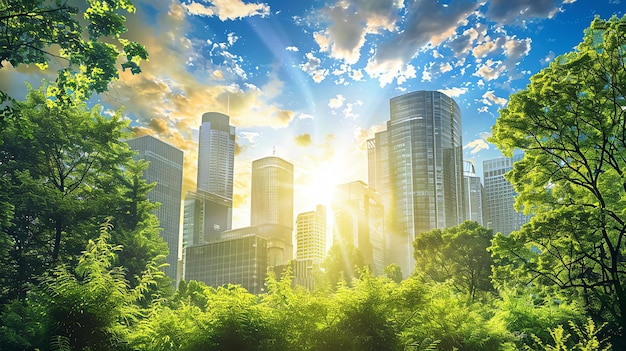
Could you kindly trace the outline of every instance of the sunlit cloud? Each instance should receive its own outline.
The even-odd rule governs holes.
[[[454,87],[456,88],[443,89],[439,89],[438,91],[443,93],[450,97],[458,97],[468,92],[468,88],[462,87]]]
[[[345,97],[343,95],[339,94],[335,97],[330,99],[328,105],[328,107],[332,109],[336,109],[342,106],[345,101]]]
[[[463,149],[468,149],[472,155],[473,155],[483,150],[487,150],[490,148],[488,143],[485,140],[481,139],[476,139],[471,141],[463,146]]]
[[[322,68],[321,65],[321,60],[312,53],[310,52],[306,54],[307,62],[303,64],[300,64],[300,68],[305,72],[311,76],[316,83],[319,83],[324,80],[329,73],[328,69]]]
[[[494,93],[493,91],[488,91],[482,95],[482,102],[487,105],[491,106],[493,104],[500,105],[498,106],[503,106],[507,103],[507,99],[501,97],[497,97]]]
[[[299,146],[308,146],[312,144],[312,139],[310,134],[306,133],[304,134],[296,135],[294,138],[295,143]]]
[[[489,81],[494,80],[499,78],[502,73],[506,70],[506,66],[502,64],[502,61],[498,61],[489,59],[483,64],[479,65],[478,69],[473,75],[483,78]]]
[[[288,51],[297,52],[299,51],[299,48],[295,46],[289,46],[285,49]]]
[[[253,3],[247,4],[240,0],[204,0],[203,4],[193,1],[188,4],[183,4],[183,6],[189,14],[209,17],[216,16],[222,21],[231,20],[254,16],[260,16],[264,17],[270,14],[270,7],[266,4]]]

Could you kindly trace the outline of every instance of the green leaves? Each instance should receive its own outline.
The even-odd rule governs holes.
[[[93,92],[100,93],[106,91],[109,82],[118,78],[117,60],[122,57],[120,69],[129,69],[134,75],[141,72],[139,64],[149,56],[146,50],[140,43],[130,41],[121,37],[126,30],[126,18],[119,11],[131,13],[135,12],[135,8],[129,0],[87,0],[88,6],[83,15],[88,22],[86,29],[81,23],[78,9],[60,1],[52,2],[40,0],[7,0],[0,5],[0,62],[5,60],[15,67],[22,64],[35,64],[44,69],[51,58],[60,58],[65,60],[66,64],[58,70],[57,87],[53,92],[57,102],[70,103],[86,100]]]

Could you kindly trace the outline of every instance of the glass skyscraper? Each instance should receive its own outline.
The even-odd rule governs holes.
[[[148,183],[157,183],[147,196],[150,201],[161,203],[160,207],[154,211],[159,220],[162,230],[160,234],[169,247],[169,253],[166,260],[169,266],[165,268],[166,275],[176,281],[179,255],[180,228],[183,172],[183,152],[179,149],[151,136],[147,135],[126,141],[131,149],[138,151],[136,158],[147,160],[150,164],[144,173],[144,177]]]
[[[235,137],[235,127],[229,124],[229,116],[214,111],[203,114],[199,132],[197,183],[197,190],[193,192],[186,192],[185,197],[184,217],[183,226],[183,247],[207,242],[218,237],[219,233],[232,228],[232,207]]]
[[[285,265],[293,256],[293,246],[292,242],[293,226],[294,180],[293,164],[275,156],[271,156],[252,161],[251,180],[251,226],[264,225],[272,225],[276,226],[276,231],[268,241],[268,261],[271,266]]]
[[[229,116],[215,112],[209,112],[202,115],[202,123],[199,129],[197,190],[225,197],[232,201],[233,193],[234,152],[235,148],[235,127],[229,124]]]
[[[389,208],[387,222],[389,263],[398,263],[405,274],[412,272],[414,268],[412,243],[419,233],[438,228],[444,228],[457,225],[464,219],[463,192],[463,168],[461,122],[460,108],[454,100],[441,92],[433,91],[416,91],[390,99],[390,118],[385,131],[377,133],[371,143],[368,153],[370,172],[376,178],[369,181],[382,195]]]
[[[485,195],[483,186],[480,177],[476,175],[474,164],[468,161],[464,161],[464,187],[465,195],[464,199],[465,213],[465,219],[478,222],[479,224],[483,225],[483,204]]]
[[[500,232],[504,235],[508,235],[513,231],[517,230],[524,224],[530,220],[530,216],[525,215],[521,212],[515,211],[514,206],[516,193],[511,183],[505,179],[504,174],[511,170],[514,162],[521,160],[524,154],[516,154],[511,158],[501,157],[483,161],[483,176],[485,188],[485,226],[492,229],[494,233]]]

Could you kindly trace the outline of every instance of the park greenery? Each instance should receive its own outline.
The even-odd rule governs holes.
[[[237,285],[210,287],[195,281],[181,281],[177,287],[162,272],[167,246],[159,236],[159,223],[153,212],[157,205],[146,198],[152,186],[141,177],[148,164],[136,160],[124,140],[132,136],[120,111],[105,117],[100,106],[88,108],[84,100],[91,92],[102,92],[121,68],[139,72],[138,60],[148,58],[142,46],[119,38],[126,29],[118,10],[134,11],[128,0],[89,0],[82,20],[75,19],[79,11],[63,2],[33,1],[0,1],[0,59],[13,64],[45,64],[49,55],[65,57],[69,64],[58,72],[58,80],[30,90],[24,101],[7,100],[0,131],[0,339],[2,350],[618,350],[626,348],[626,263],[624,249],[626,237],[626,18],[594,19],[578,49],[562,56],[534,76],[525,90],[513,94],[494,126],[492,140],[507,156],[520,149],[525,155],[506,176],[518,191],[517,208],[534,215],[529,223],[506,237],[472,221],[420,234],[414,243],[415,272],[405,277],[397,265],[388,265],[378,277],[371,274],[356,247],[334,245],[318,273],[313,291],[293,285],[291,268],[278,277],[269,272],[263,294],[254,295]],[[123,53],[128,59],[120,68],[114,64]],[[117,45],[102,38],[118,38]]]

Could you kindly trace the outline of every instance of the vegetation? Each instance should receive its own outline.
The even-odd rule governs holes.
[[[146,163],[133,161],[128,145],[122,142],[127,126],[118,113],[105,119],[99,107],[87,109],[76,86],[61,100],[56,93],[68,90],[66,76],[50,86],[30,91],[25,101],[14,101],[11,117],[4,120],[0,150],[0,339],[5,350],[535,350],[617,350],[622,347],[626,306],[624,254],[626,183],[625,59],[626,19],[595,20],[577,51],[563,56],[533,77],[527,89],[514,94],[495,125],[493,140],[506,154],[522,148],[526,155],[507,176],[519,192],[517,207],[536,213],[531,222],[507,238],[473,222],[421,234],[414,243],[417,272],[404,278],[397,264],[386,267],[381,276],[372,276],[358,250],[349,244],[333,246],[320,274],[318,288],[312,292],[293,285],[289,268],[281,279],[269,275],[264,294],[254,295],[239,286],[210,287],[196,281],[182,282],[175,291],[160,269],[167,248],[158,235],[158,221],[152,213],[156,205],[145,198],[152,187],[141,178]],[[64,4],[38,1],[16,2],[1,2],[4,42],[29,36],[13,33],[26,25],[46,26],[45,10],[67,22],[75,13]],[[44,62],[35,53],[54,39],[43,38],[43,44],[27,44],[14,64]],[[105,2],[111,8],[131,9],[129,1],[89,1],[88,19],[103,16],[97,7]],[[91,38],[119,34],[90,29]],[[78,30],[79,24],[69,21],[58,29]],[[85,91],[105,88],[89,83]],[[120,17],[108,18],[119,25]]]

